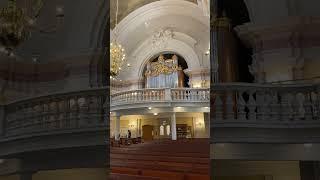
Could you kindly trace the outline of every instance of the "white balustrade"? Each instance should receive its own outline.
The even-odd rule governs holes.
[[[205,88],[201,89],[199,88],[195,89],[191,88],[175,88],[171,89],[167,88],[168,89],[142,89],[122,92],[116,93],[111,95],[111,106],[123,104],[147,103],[150,102],[168,102],[172,101],[185,102],[209,102],[210,98],[210,93],[209,88]]]
[[[56,94],[27,99],[9,104],[6,107],[5,128],[3,134],[7,137],[29,135],[36,133],[56,133],[60,131],[78,130],[82,130],[96,128],[106,128],[105,114],[110,112],[105,112],[104,104],[108,98],[105,87],[98,89],[94,89],[85,91],[75,92]]]
[[[222,84],[216,84],[212,87],[213,93],[211,101],[211,105],[213,105],[213,112],[212,127],[216,124],[227,124],[229,120],[235,120],[231,123],[246,123],[257,124],[261,123],[266,124],[279,124],[284,125],[297,124],[304,125],[310,122],[320,122],[320,118],[319,113],[320,105],[319,97],[320,93],[318,85],[265,85],[238,83],[226,83]]]

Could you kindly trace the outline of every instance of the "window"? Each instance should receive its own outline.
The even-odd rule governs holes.
[[[171,130],[171,129],[170,125],[167,125],[166,128],[166,132],[169,137]]]
[[[162,124],[160,127],[160,136],[163,136],[164,134],[164,126]]]

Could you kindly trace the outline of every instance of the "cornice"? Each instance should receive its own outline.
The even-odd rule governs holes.
[[[262,45],[263,49],[269,49],[289,48],[290,46],[289,44],[292,37],[297,33],[303,38],[302,46],[307,47],[305,46],[311,47],[320,45],[320,36],[318,32],[320,31],[320,17],[304,16],[306,17],[292,17],[285,19],[279,20],[271,24],[265,24],[247,23],[243,25],[237,26],[234,30],[238,33],[239,37],[243,40],[248,47],[252,47],[256,48]]]

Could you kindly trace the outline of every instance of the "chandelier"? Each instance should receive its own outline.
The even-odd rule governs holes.
[[[42,0],[33,0],[33,5],[30,9],[18,7],[16,0],[8,0],[8,5],[0,10],[0,42],[2,46],[4,46],[7,51],[10,52],[17,47],[20,43],[24,41],[30,37],[30,26],[32,26],[40,11],[43,5]]]
[[[110,70],[111,70],[110,74],[113,78],[117,76],[119,76],[118,75],[122,69],[122,67],[125,61],[125,55],[123,47],[115,41],[113,41],[110,45],[110,52],[111,66]]]
[[[118,9],[118,0],[117,0],[116,19],[116,21],[114,31],[114,36],[113,40],[110,44],[110,62],[111,60],[110,67],[110,78],[114,78],[113,79],[118,76],[121,70],[126,58],[125,51],[122,45],[117,42],[117,27]]]

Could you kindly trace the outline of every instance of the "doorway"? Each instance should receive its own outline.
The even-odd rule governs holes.
[[[142,137],[144,140],[145,141],[149,141],[153,140],[153,126],[149,125],[144,125],[142,128],[142,132],[143,130],[142,135],[143,133]]]

